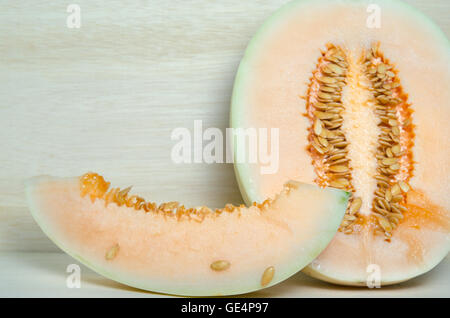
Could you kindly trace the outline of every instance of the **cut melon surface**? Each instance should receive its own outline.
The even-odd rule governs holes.
[[[30,179],[26,184],[26,192],[30,210],[36,221],[49,238],[68,254],[105,277],[133,287],[162,293],[191,296],[229,295],[247,293],[277,284],[299,271],[313,260],[327,245],[335,235],[346,209],[349,193],[341,190],[327,189],[291,181],[283,188],[275,199],[247,207],[234,207],[228,204],[224,209],[212,211],[205,207],[188,210],[174,202],[157,205],[129,193],[130,189],[110,188],[108,183],[99,175],[90,173],[81,177],[71,178],[60,178],[45,176]]]
[[[263,199],[275,195],[287,180],[292,179],[325,187],[335,187],[352,192],[350,203],[339,232],[323,253],[304,271],[313,276],[329,282],[347,285],[365,286],[373,264],[380,269],[381,284],[388,285],[404,281],[429,271],[445,257],[450,249],[450,126],[448,122],[450,115],[450,46],[448,40],[435,24],[417,10],[399,1],[329,0],[297,0],[287,4],[266,21],[249,44],[236,76],[232,100],[231,128],[279,128],[279,170],[273,174],[261,174],[263,163],[235,163],[235,169],[240,189],[246,202],[259,202]],[[369,16],[379,9],[380,27],[368,26]]]

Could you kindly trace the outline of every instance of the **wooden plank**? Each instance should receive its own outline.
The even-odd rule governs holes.
[[[157,294],[133,288],[102,277],[65,254],[60,253],[0,252],[0,297],[151,297],[171,297],[166,295]],[[450,257],[447,257],[432,271],[413,280],[392,286],[385,286],[375,291],[368,288],[350,288],[326,283],[312,278],[300,272],[289,279],[273,287],[245,295],[245,297],[263,298],[268,297],[304,297],[308,298],[335,297],[351,298],[402,297],[434,297],[441,298],[450,297],[450,275],[447,275],[450,265]],[[71,264],[80,265],[80,288],[67,288],[66,281],[73,272],[67,273],[66,269]]]
[[[176,165],[170,159],[170,151],[174,143],[169,137],[174,127],[193,127],[193,120],[202,119],[205,127],[227,128],[230,99],[234,75],[247,43],[264,19],[288,0],[228,1],[186,0],[175,1],[157,0],[144,2],[85,0],[76,1],[82,9],[82,29],[67,29],[66,24],[66,1],[0,1],[0,164],[0,250],[53,251],[58,249],[40,232],[28,212],[24,201],[23,180],[31,176],[42,174],[62,175],[79,175],[91,169],[107,176],[117,185],[126,186],[131,182],[135,192],[159,201],[179,200],[189,205],[209,205],[216,208],[228,202],[237,204],[242,202],[231,165],[208,164]],[[409,1],[428,14],[450,35],[449,2],[445,1],[422,1]]]

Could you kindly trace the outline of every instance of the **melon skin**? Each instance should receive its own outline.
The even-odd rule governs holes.
[[[321,256],[303,269],[302,272],[312,277],[332,284],[359,287],[368,287],[370,283],[367,281],[374,269],[368,266],[372,264],[379,265],[380,281],[380,286],[388,286],[401,283],[427,273],[440,263],[448,254],[448,235],[444,238],[447,242],[438,242],[438,244],[427,252],[425,263],[420,263],[413,266],[409,263],[395,256],[395,249],[387,243],[381,240],[377,244],[378,248],[387,250],[388,257],[393,257],[390,263],[370,261],[360,257],[362,252],[357,248],[353,253],[348,249],[343,250],[338,248],[331,254],[335,255],[338,253],[341,258],[354,257],[354,261],[346,262],[346,266],[354,271],[351,272],[343,268],[338,268],[334,265],[337,261],[329,256],[336,243],[346,239],[345,234],[337,233],[336,236]],[[442,235],[437,237],[442,240]]]
[[[289,190],[284,191],[266,210],[261,211],[256,206],[205,218],[201,223],[194,220],[179,220],[175,217],[148,212],[111,203],[106,206],[104,200],[98,199],[93,202],[88,196],[82,197],[80,191],[79,178],[58,178],[44,176],[32,178],[26,182],[27,201],[32,215],[43,231],[57,246],[77,260],[105,277],[133,287],[161,293],[188,296],[210,296],[242,294],[272,286],[290,277],[312,261],[328,244],[335,234],[344,215],[349,195],[346,191],[321,188],[291,181]],[[218,260],[227,260],[231,264],[228,270],[218,272],[211,270],[210,264]],[[262,273],[270,266],[275,267],[275,275],[268,285],[261,286]],[[105,255],[115,243],[120,246],[116,257],[111,260],[106,260]]]
[[[437,218],[428,222],[416,221],[420,223],[420,229],[402,227],[391,243],[372,238],[369,233],[364,233],[359,237],[352,237],[339,233],[321,255],[303,271],[316,278],[341,285],[366,286],[367,265],[378,263],[382,271],[381,284],[386,285],[400,283],[428,272],[447,256],[450,249],[450,182],[449,141],[450,95],[448,89],[450,82],[450,45],[445,35],[430,19],[414,8],[400,1],[362,1],[294,0],[281,8],[263,24],[249,44],[238,70],[233,91],[230,119],[230,126],[234,128],[263,127],[280,127],[280,170],[276,175],[262,176],[258,171],[260,167],[244,163],[235,163],[235,170],[240,190],[246,202],[260,201],[275,194],[283,183],[290,178],[313,184],[316,177],[309,156],[306,151],[308,121],[300,115],[306,112],[304,103],[298,96],[306,92],[306,86],[321,50],[328,42],[346,46],[369,45],[373,41],[380,41],[382,50],[396,65],[414,111],[413,122],[416,127],[414,148],[415,170],[409,185],[428,198],[426,203],[419,205],[425,209],[431,206]],[[371,2],[381,6],[382,30],[369,30],[355,25],[367,17],[366,8]],[[335,19],[320,17],[317,13],[319,9],[327,14],[336,9]],[[387,25],[396,25],[393,16],[399,17],[400,28],[382,29]],[[290,24],[295,31],[288,35],[279,30],[288,29]],[[414,244],[420,248],[420,257],[415,255]],[[353,15],[346,14],[346,7],[358,13]],[[323,38],[314,38],[311,34],[326,34]],[[364,245],[359,243],[369,238],[369,242]],[[348,26],[334,22],[350,22]],[[430,81],[430,75],[434,75],[436,79]]]

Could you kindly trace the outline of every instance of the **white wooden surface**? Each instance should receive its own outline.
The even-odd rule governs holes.
[[[78,175],[91,170],[105,174],[115,185],[126,186],[132,184],[135,192],[158,201],[178,200],[189,205],[206,204],[216,208],[227,202],[242,203],[231,164],[199,164],[177,165],[170,160],[170,149],[176,143],[169,138],[174,127],[192,128],[194,119],[202,119],[205,127],[227,128],[230,99],[235,72],[248,42],[263,20],[288,0],[172,0],[126,1],[74,0],[81,8],[82,25],[80,29],[66,28],[66,8],[70,1],[24,1],[0,1],[0,253],[3,266],[14,268],[14,259],[30,261],[39,256],[17,256],[17,252],[55,252],[60,251],[42,233],[29,214],[24,199],[23,180],[34,175],[45,174],[65,176]],[[450,33],[450,3],[446,0],[408,0],[414,5],[432,17],[449,37]],[[51,263],[43,253],[40,263]]]
[[[140,297],[166,297],[167,295],[158,294],[140,290],[111,281],[102,277],[89,269],[79,264],[67,255],[62,253],[2,252],[0,256],[0,297]],[[242,297],[347,297],[351,298],[360,297],[365,298],[388,297],[450,297],[450,276],[448,272],[450,265],[450,258],[447,258],[432,271],[413,280],[393,286],[388,286],[377,289],[338,286],[319,281],[300,273],[277,285],[254,293],[242,295]],[[80,289],[67,288],[66,282],[69,275],[66,271],[69,264],[76,264],[80,265]]]

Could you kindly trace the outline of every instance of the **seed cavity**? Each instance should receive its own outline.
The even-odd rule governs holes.
[[[376,157],[377,163],[376,187],[371,207],[373,215],[370,219],[376,224],[375,232],[384,234],[387,241],[392,236],[392,232],[398,225],[405,211],[406,193],[411,190],[407,182],[412,175],[412,150],[414,136],[411,125],[411,110],[394,66],[383,55],[379,49],[379,44],[374,44],[371,48],[363,52],[362,57],[358,62],[368,82],[360,84],[371,93],[374,103],[374,114],[379,120],[379,132]],[[349,66],[348,58],[343,48],[329,43],[320,56],[308,88],[306,100],[307,115],[311,124],[308,138],[309,144],[308,148],[317,177],[315,182],[322,187],[330,186],[355,193],[352,177],[352,162],[348,155],[349,142],[342,129],[343,119],[342,114],[346,107],[343,103],[342,94],[343,87],[347,85]],[[359,213],[363,205],[362,198],[353,195],[350,199],[348,208],[339,231],[349,234],[353,233],[356,224],[365,217]]]
[[[273,266],[269,266],[264,272],[261,279],[261,286],[264,287],[268,285],[272,280],[274,276],[275,272],[275,268]]]
[[[212,263],[211,262],[210,268],[215,271],[223,271],[227,270],[230,267],[231,263],[225,260],[219,260]]]
[[[116,244],[109,248],[105,255],[105,259],[109,261],[114,259],[117,255],[120,249],[120,248],[119,244]]]
[[[365,72],[372,85],[372,91],[377,102],[376,109],[376,114],[380,120],[379,125],[381,132],[378,138],[378,149],[377,153],[379,180],[372,205],[376,223],[379,228],[375,231],[384,233],[386,240],[390,240],[392,232],[403,218],[402,213],[407,210],[403,205],[406,200],[406,193],[411,189],[405,180],[410,178],[412,166],[408,163],[412,162],[412,154],[411,150],[413,134],[408,128],[411,122],[411,111],[407,102],[407,95],[403,93],[397,73],[394,68],[379,50],[379,43],[366,52],[363,62],[366,67]],[[401,162],[406,162],[406,173],[401,172]],[[409,140],[408,144],[402,145],[402,133],[405,140]],[[401,152],[404,145],[409,150]],[[376,89],[382,86],[382,90]]]
[[[313,75],[307,94],[307,114],[312,124],[309,137],[310,145],[309,150],[316,172],[323,171],[325,173],[318,173],[317,183],[322,186],[330,186],[352,192],[351,163],[347,156],[348,152],[347,148],[348,144],[346,137],[341,129],[343,121],[341,113],[344,109],[342,102],[342,89],[347,83],[346,77],[348,70],[347,58],[341,47],[329,44],[318,61],[317,68]],[[357,219],[356,215],[361,207],[362,202],[360,198],[351,198],[349,207],[346,213],[341,227],[342,231],[351,232],[351,226]]]
[[[190,220],[201,223],[207,216],[216,217],[223,213],[240,213],[245,206],[244,205],[236,206],[228,203],[224,208],[212,210],[206,206],[202,206],[194,208],[186,208],[177,202],[169,202],[158,205],[153,202],[147,202],[142,198],[136,195],[130,195],[131,187],[123,189],[110,187],[110,183],[105,181],[103,177],[96,173],[90,172],[80,177],[80,193],[82,197],[89,196],[92,202],[96,200],[103,200],[106,208],[109,204],[114,203],[118,206],[124,206],[135,209],[137,211],[143,211],[147,213],[154,213],[163,215],[165,217],[175,217],[179,220]],[[261,212],[268,209],[274,199],[270,198],[259,204],[254,202],[253,206],[257,207]],[[284,188],[284,193],[288,193],[293,186]]]

